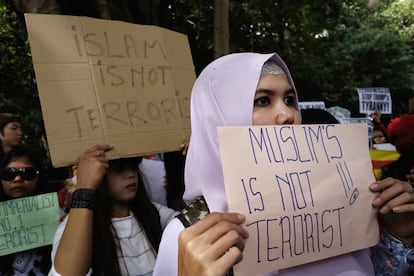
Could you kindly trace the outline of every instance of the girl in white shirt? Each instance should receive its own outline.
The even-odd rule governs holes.
[[[98,145],[89,149],[80,156],[78,165],[77,186],[72,198],[71,210],[56,232],[53,246],[52,259],[53,265],[49,275],[83,275],[92,273],[98,275],[151,275],[155,261],[162,232],[167,224],[177,213],[173,210],[151,202],[148,197],[138,172],[138,166],[142,158],[127,158],[108,161],[104,153],[111,149],[111,145]]]

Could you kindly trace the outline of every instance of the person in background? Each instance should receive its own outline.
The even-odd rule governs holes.
[[[1,164],[0,176],[1,180],[0,201],[15,199],[37,195],[47,192],[40,154],[22,145],[14,146],[14,147],[6,153]],[[51,245],[11,254],[0,257],[0,275],[46,275],[51,267],[50,255],[51,249]]]
[[[338,124],[340,123],[331,113],[326,110],[322,109],[315,109],[311,108],[309,109],[302,109],[300,110],[302,119],[302,124]]]
[[[185,226],[183,220],[175,219],[168,226],[163,235],[155,268],[154,275],[225,275],[243,256],[243,250],[248,234],[242,226],[246,218],[242,214],[229,213],[224,188],[224,183],[219,153],[217,131],[217,126],[258,125],[277,125],[300,124],[301,120],[295,86],[286,65],[277,54],[238,53],[221,57],[207,66],[197,79],[192,91],[191,106],[191,140],[185,167],[185,189],[184,200],[191,205],[201,196],[205,201],[211,214],[204,216],[196,223]],[[266,274],[283,276],[292,275],[373,275],[374,271],[369,249],[363,249],[327,259]],[[370,186],[371,192],[378,193],[373,203],[374,207],[379,209],[381,214],[388,214],[391,210],[405,207],[414,201],[410,186],[405,182],[391,180],[385,183],[377,181]],[[392,186],[392,194],[387,192]],[[396,228],[398,234],[401,229]]]
[[[49,275],[88,275],[92,273],[96,275],[151,275],[153,270],[162,233],[167,224],[178,213],[173,210],[150,201],[137,169],[142,158],[123,158],[109,161],[106,157],[105,152],[111,150],[112,146],[105,144],[95,146],[90,148],[80,155],[77,170],[76,188],[72,195],[71,206],[69,213],[57,229],[53,243],[52,260],[53,264]]]
[[[389,213],[380,216],[380,224],[389,226],[382,230],[380,242],[373,252],[373,257],[374,267],[377,275],[413,275],[409,273],[414,273],[414,216],[412,212],[396,216]],[[400,156],[397,160],[382,168],[382,177],[384,182],[388,182],[392,179],[398,179],[402,181],[407,181],[411,187],[411,197],[413,197],[414,187],[414,133],[412,130],[414,127],[414,114],[404,114],[391,120],[387,127],[390,142],[395,146]],[[407,207],[414,211],[414,203]],[[404,224],[404,232],[397,228]],[[392,209],[393,212],[399,212],[402,210],[396,209]],[[398,191],[389,189],[388,193],[396,192]]]
[[[20,118],[14,114],[8,113],[0,113],[0,140],[1,144],[0,151],[0,161],[3,156],[15,146],[21,144],[23,139],[23,135],[22,126],[20,122]]]
[[[409,175],[412,168],[414,168],[414,114],[403,114],[391,120],[387,127],[387,131],[390,143],[394,145],[397,151],[400,155],[398,159],[390,164],[384,167],[382,172],[383,178],[392,177],[403,181],[407,181],[407,175]]]
[[[380,110],[378,109],[376,109],[372,115],[372,120],[374,128],[376,128],[381,129],[384,134],[386,135],[387,131],[387,126],[383,123],[381,119],[382,115]]]
[[[378,127],[374,127],[373,129],[372,138],[372,143],[375,144],[381,144],[388,143],[387,139],[386,134],[382,128]]]

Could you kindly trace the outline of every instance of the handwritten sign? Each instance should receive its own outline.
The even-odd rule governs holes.
[[[274,126],[234,127],[218,128],[220,151],[229,211],[246,214],[245,228],[250,234],[245,247],[243,260],[235,266],[235,271],[245,275],[255,275],[302,264],[373,246],[378,242],[379,232],[374,209],[371,204],[374,195],[368,189],[368,185],[375,181],[367,141],[367,126],[363,124],[298,125]]]
[[[53,242],[53,237],[59,222],[59,209],[57,195],[56,193],[45,194],[0,202],[0,256],[22,251],[48,245]]]
[[[190,132],[190,116],[189,103],[191,88],[196,78],[187,36],[160,27],[139,25],[122,22],[72,16],[31,14],[25,14],[26,21],[47,137],[53,165],[57,167],[75,164],[79,154],[92,145],[106,142],[115,146],[109,154],[110,159],[160,152],[166,152],[179,149],[183,138]]]
[[[380,110],[382,114],[392,114],[392,102],[390,93],[389,88],[375,87],[369,88],[356,88],[359,96],[359,112],[363,114],[372,114],[376,109]]]
[[[325,102],[321,101],[305,101],[303,102],[299,102],[299,105],[300,109],[325,109]]]

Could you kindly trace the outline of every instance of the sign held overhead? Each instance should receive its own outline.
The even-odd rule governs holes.
[[[190,116],[189,103],[191,88],[196,78],[187,36],[160,27],[131,24],[123,22],[72,16],[32,14],[25,14],[26,22],[50,153],[53,165],[57,167],[75,164],[80,153],[95,144],[108,143],[114,145],[114,149],[108,153],[110,159],[178,150],[183,138],[190,133]]]

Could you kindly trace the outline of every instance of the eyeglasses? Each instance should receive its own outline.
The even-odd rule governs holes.
[[[11,181],[15,179],[18,175],[24,180],[33,180],[39,175],[39,171],[37,168],[33,167],[29,167],[17,168],[9,167],[1,170],[0,175],[1,179],[5,181]]]

